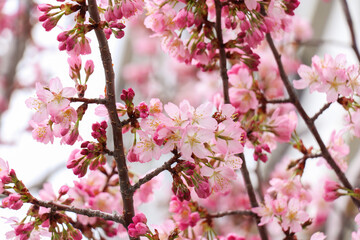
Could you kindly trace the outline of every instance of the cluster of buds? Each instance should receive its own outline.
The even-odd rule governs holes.
[[[115,38],[120,39],[124,37],[125,33],[123,30],[125,27],[126,26],[122,23],[114,23],[116,22],[109,24],[109,27],[104,29],[104,32],[107,39],[109,39],[112,33],[114,34]]]
[[[211,194],[211,190],[210,185],[207,178],[200,175],[196,170],[196,165],[188,161],[184,161],[174,166],[173,170],[179,174],[173,173],[173,182],[172,191],[177,197],[180,201],[186,200],[189,201],[190,199],[190,192],[188,187],[193,187],[199,198],[207,198]],[[186,182],[186,186],[180,176],[180,174]]]
[[[106,147],[107,136],[106,135],[106,130],[108,126],[107,122],[105,121],[100,122],[102,123],[98,123],[98,122],[93,124],[92,127],[93,132],[91,133],[92,137],[94,137],[99,143],[103,145],[103,147]]]
[[[68,58],[69,70],[69,77],[75,81],[77,93],[79,97],[84,97],[85,92],[87,88],[87,82],[90,76],[94,71],[94,64],[92,60],[87,60],[85,64],[84,70],[86,75],[85,80],[86,81],[82,82],[81,77],[81,73],[80,73],[82,66],[82,62],[80,56],[72,56]]]
[[[255,161],[261,160],[262,162],[266,163],[268,159],[267,155],[264,152],[264,151],[270,153],[271,153],[271,151],[268,145],[266,144],[260,144],[262,145],[257,145],[255,148],[255,150],[253,156]]]
[[[135,94],[134,90],[131,88],[130,88],[127,90],[123,89],[122,92],[121,96],[120,94],[120,99],[125,102],[126,106],[128,107],[132,107],[133,105],[133,101]]]
[[[129,224],[128,229],[128,233],[130,237],[137,237],[142,236],[146,234],[150,231],[146,224],[147,223],[147,219],[145,215],[141,213],[137,214],[132,218],[133,223]]]
[[[85,37],[85,33],[87,33],[90,29],[85,25],[81,25],[77,27],[77,31],[73,29],[68,31],[65,31],[61,33],[57,36],[57,40],[60,42],[59,45],[59,50],[62,51],[67,50],[65,51],[69,52],[73,53],[73,55],[83,55],[90,54],[91,52],[90,44],[89,39]]]
[[[96,170],[100,166],[106,165],[106,159],[103,154],[106,149],[106,140],[107,142],[106,131],[107,125],[106,121],[102,121],[104,122],[92,124],[92,128],[93,132],[90,134],[99,142],[94,142],[86,141],[81,144],[81,150],[77,149],[73,151],[68,160],[67,168],[73,169],[73,173],[79,177],[83,177],[86,174],[88,166],[92,170]]]
[[[46,31],[49,31],[55,27],[63,15],[68,15],[73,13],[79,11],[82,7],[81,3],[85,2],[83,0],[81,1],[77,1],[77,3],[75,4],[68,3],[60,5],[61,6],[54,6],[50,4],[40,4],[38,5],[38,9],[43,13],[39,18],[39,22],[44,22],[42,26],[44,27]],[[49,13],[51,12],[50,11],[54,10],[58,8],[58,11]]]

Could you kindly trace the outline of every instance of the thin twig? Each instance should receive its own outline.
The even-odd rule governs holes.
[[[85,98],[78,98],[72,97],[67,99],[72,102],[81,102],[90,104],[94,103],[95,104],[105,104],[106,102],[106,100],[105,99],[97,98],[93,99]]]
[[[352,190],[353,188],[351,184],[348,180],[344,173],[343,173],[330,154],[319,133],[312,119],[308,116],[295,93],[295,92],[288,79],[288,77],[285,71],[281,60],[281,56],[277,50],[270,34],[268,32],[266,35],[266,39],[274,56],[276,62],[279,70],[280,76],[287,90],[289,97],[307,126],[310,131],[319,145],[321,151],[323,156],[332,169],[334,170],[339,179],[345,187]],[[352,199],[355,205],[360,209],[360,201],[352,197]]]
[[[113,132],[114,154],[114,158],[117,164],[120,184],[120,188],[123,204],[123,214],[126,228],[130,224],[135,213],[134,209],[133,194],[131,190],[131,184],[130,182],[124,149],[122,133],[122,126],[116,110],[116,105],[114,81],[115,77],[111,55],[106,37],[104,31],[99,27],[101,21],[96,0],[88,0],[88,8],[90,16],[98,26],[94,29],[98,42],[106,79],[106,101],[105,105],[109,113],[109,116]]]
[[[329,108],[332,103],[332,102],[325,104],[311,119],[312,122],[316,122],[315,121],[325,110]]]
[[[249,210],[235,210],[231,211],[227,211],[221,212],[210,214],[209,214],[203,218],[220,218],[225,216],[236,215],[247,216],[256,217],[257,215],[253,212]]]
[[[142,178],[135,184],[132,187],[132,191],[134,191],[139,188],[144,184],[152,179],[158,175],[162,172],[169,169],[173,163],[174,163],[178,160],[181,155],[179,154],[175,154],[171,159],[166,162],[160,167],[154,170],[146,175]]]
[[[349,9],[348,5],[346,0],[343,0],[341,1],[346,18],[347,23],[350,31],[352,44],[352,47],[358,60],[359,62],[360,60],[360,54],[357,46],[356,37],[354,29],[353,23]]]

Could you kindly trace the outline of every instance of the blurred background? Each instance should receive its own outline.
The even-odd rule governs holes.
[[[16,170],[17,175],[35,194],[45,182],[52,182],[55,190],[65,183],[71,185],[73,180],[78,179],[66,167],[66,162],[71,151],[80,146],[78,142],[74,146],[60,145],[59,139],[52,144],[44,145],[33,140],[28,122],[33,113],[25,104],[25,99],[35,96],[35,82],[47,83],[51,78],[59,77],[65,86],[74,86],[73,82],[69,76],[68,57],[67,53],[58,51],[57,35],[72,23],[60,20],[60,26],[49,32],[45,31],[37,19],[41,15],[35,6],[39,3],[54,2],[56,1],[8,0],[0,0],[0,157],[9,162],[10,167]],[[195,106],[212,98],[208,93],[222,90],[217,74],[205,77],[196,68],[179,63],[162,53],[158,39],[148,37],[151,33],[142,24],[143,18],[126,23],[125,36],[122,40],[111,38],[109,42],[112,50],[117,82],[116,87],[118,92],[127,87],[133,87],[138,101],[148,100],[152,97],[157,97],[165,103],[171,101],[178,103],[182,98],[189,98]],[[339,0],[331,0],[327,2],[320,0],[302,0],[296,14],[311,26],[313,34],[311,39],[298,45],[297,55],[304,64],[311,65],[311,57],[316,54],[322,57],[327,53],[335,57],[339,53],[346,54],[348,62],[353,63],[357,62],[351,47],[350,35],[342,8]],[[96,98],[104,94],[104,79],[96,40],[92,34],[92,54],[81,58],[84,65],[86,59],[92,59],[95,63],[95,71],[89,81],[86,97]],[[332,129],[340,128],[343,122],[344,112],[339,106],[333,106],[318,120],[317,125],[325,142],[328,142]],[[328,228],[328,239],[346,239],[345,222],[340,227],[337,223],[341,214],[346,214],[346,202],[338,201],[327,221],[327,225],[336,227]],[[360,186],[360,165],[359,140],[347,138],[351,150],[347,175],[354,186]],[[326,101],[325,95],[311,94],[307,91],[298,91],[306,110],[312,116]],[[269,175],[279,160],[285,156],[292,158],[292,151],[289,145],[280,145],[272,154],[266,166],[259,166],[265,177]],[[84,140],[91,138],[90,133],[91,123],[102,120],[94,115],[94,106],[89,106],[88,113],[80,125],[80,133]],[[304,177],[311,185],[327,174],[318,167],[316,163],[310,162]],[[348,0],[358,39],[360,31],[360,0]],[[298,132],[305,140],[308,146],[315,143],[307,132],[303,122],[299,121]],[[161,164],[162,160],[145,165],[133,165],[133,169],[141,174],[154,167]],[[21,218],[26,210],[16,212],[0,209],[0,216],[7,217],[15,215]],[[4,234],[11,229],[4,219],[0,219],[0,239],[4,239]],[[166,214],[166,209],[150,220],[156,222]],[[252,172],[259,167],[252,162],[248,164]],[[168,187],[169,183],[163,186]]]

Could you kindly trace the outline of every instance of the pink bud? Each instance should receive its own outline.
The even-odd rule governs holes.
[[[87,60],[85,64],[85,71],[88,76],[92,74],[94,71],[94,64],[92,60]]]
[[[45,29],[46,31],[50,31],[52,29],[56,26],[59,19],[60,18],[50,18],[46,20],[42,25]]]
[[[147,223],[147,219],[145,215],[143,213],[139,213],[135,215],[132,219],[134,224],[136,224],[140,222],[145,223]]]
[[[59,190],[59,195],[62,195],[60,196],[67,194],[68,190],[69,192],[69,187],[67,185],[63,185]]]
[[[120,39],[124,37],[125,33],[124,31],[120,30],[119,31],[115,31],[115,33],[114,34],[117,39]]]
[[[53,7],[52,5],[48,4],[40,4],[39,3],[38,8],[41,12],[46,12],[46,13],[50,11]]]

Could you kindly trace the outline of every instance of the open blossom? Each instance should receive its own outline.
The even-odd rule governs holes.
[[[138,155],[139,157],[139,161],[143,163],[152,160],[152,158],[159,159],[161,155],[161,150],[159,146],[148,136],[146,132],[140,131],[136,131],[139,135],[140,139],[136,144],[134,147],[134,153]]]
[[[67,87],[63,88],[62,84],[59,78],[54,78],[49,81],[49,86],[45,88],[39,84],[36,85],[36,93],[38,97],[39,100],[46,104],[47,104],[47,111],[50,115],[55,116],[59,113],[58,112],[69,106],[70,102],[66,97],[70,97],[75,96],[76,92],[75,88],[69,87]],[[29,102],[28,100],[29,105],[32,105],[30,100]]]
[[[201,174],[209,178],[209,182],[213,190],[213,191],[217,192],[226,193],[231,189],[231,182],[237,178],[237,176],[235,172],[230,168],[226,166],[219,167],[214,169],[206,166],[202,166],[201,170]]]
[[[326,54],[323,59],[315,55],[312,59],[312,63],[311,68],[305,65],[301,65],[298,70],[298,72],[301,78],[300,80],[294,81],[294,87],[300,89],[305,88],[309,86],[310,92],[315,91],[323,92],[327,94],[327,102],[333,102],[337,100],[339,94],[346,97],[352,94],[355,89],[357,89],[356,85],[353,80],[348,81],[348,77],[346,63],[346,59],[344,54],[340,54],[333,58],[330,55]],[[356,79],[356,73],[351,75],[351,79]]]
[[[7,176],[9,173],[9,167],[8,162],[7,162],[1,158],[0,159],[0,180],[3,176]]]
[[[283,217],[281,226],[286,230],[289,230],[294,233],[298,232],[302,230],[301,224],[309,220],[308,214],[304,211],[300,209],[300,203],[298,199],[294,198],[292,198],[288,203],[288,210],[286,214]]]
[[[54,136],[49,125],[44,123],[36,124],[35,122],[31,121],[30,120],[30,125],[34,128],[32,132],[32,134],[33,138],[39,142],[45,143],[46,144],[50,142],[53,143],[54,139]]]
[[[208,150],[205,148],[204,143],[209,141],[212,137],[213,135],[211,131],[197,127],[193,126],[188,126],[185,130],[182,140],[180,150],[183,158],[191,161],[192,159],[191,155],[194,154],[199,158],[203,158],[210,154]]]
[[[266,224],[272,222],[274,217],[274,212],[272,203],[273,201],[271,197],[267,194],[266,194],[264,198],[264,204],[262,204],[258,207],[252,208],[252,211],[256,213],[259,217],[261,217],[259,225],[261,226]]]

